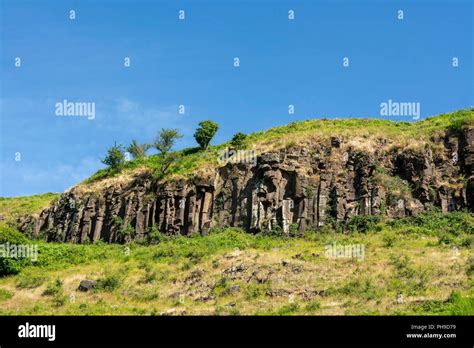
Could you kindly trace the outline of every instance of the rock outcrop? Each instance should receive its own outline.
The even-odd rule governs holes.
[[[256,166],[251,163],[232,163],[205,173],[197,173],[193,179],[172,181],[164,183],[145,175],[124,183],[114,184],[92,192],[82,192],[75,188],[63,194],[59,200],[36,217],[23,220],[21,229],[35,237],[42,237],[49,241],[62,241],[81,243],[102,240],[108,242],[123,242],[144,238],[154,231],[170,234],[190,235],[197,233],[207,234],[213,226],[238,226],[250,232],[279,229],[284,233],[319,228],[329,221],[347,222],[357,215],[383,215],[394,218],[415,215],[432,206],[438,206],[444,211],[466,209],[474,211],[474,129],[466,129],[461,132],[448,132],[420,146],[399,146],[396,141],[381,138],[358,141],[342,137],[330,137],[325,141],[273,150],[259,154]]]

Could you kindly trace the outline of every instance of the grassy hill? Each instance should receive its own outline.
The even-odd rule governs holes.
[[[258,153],[297,144],[302,144],[323,139],[332,136],[348,136],[352,138],[373,139],[381,137],[396,140],[399,145],[409,144],[412,146],[437,134],[442,134],[448,129],[459,130],[467,126],[474,126],[474,109],[458,111],[424,119],[416,122],[397,122],[388,120],[364,118],[360,119],[322,119],[293,122],[287,125],[273,128],[263,131],[249,134],[246,143],[247,148],[252,148]],[[210,147],[208,151],[199,151],[199,148],[190,148],[179,151],[181,157],[171,166],[169,176],[176,177],[185,177],[191,175],[199,168],[218,165],[217,160],[219,153],[231,144],[228,142],[223,144]],[[122,173],[118,173],[110,169],[104,169],[100,170],[82,183],[84,186],[107,178],[128,175],[145,170],[158,170],[161,165],[161,156],[153,155],[145,158],[131,160],[127,162]]]
[[[2,218],[0,222],[0,227],[8,224],[13,225],[17,218],[24,215],[28,215],[38,213],[43,209],[50,205],[53,201],[59,198],[60,194],[58,193],[46,193],[37,195],[8,198],[0,197],[0,215]]]
[[[437,210],[425,212],[416,217],[383,221],[361,219],[348,235],[337,232],[328,224],[322,230],[288,238],[267,233],[252,234],[233,228],[212,230],[208,236],[166,236],[155,232],[149,240],[122,245],[98,243],[85,245],[50,243],[29,240],[13,228],[12,222],[21,215],[37,213],[57,198],[59,194],[50,193],[30,197],[0,198],[0,245],[7,243],[34,245],[38,248],[37,260],[0,257],[0,315],[34,314],[112,315],[121,314],[152,315],[368,315],[474,315],[474,217],[466,212],[441,213]],[[417,140],[443,134],[446,129],[458,130],[467,125],[474,125],[474,110],[463,110],[415,122],[396,122],[368,119],[317,120],[300,122],[249,135],[246,146],[260,151],[314,141],[331,136],[349,136],[364,139],[383,137],[393,139],[398,143],[416,146]],[[230,144],[225,143],[205,152],[194,149],[181,150],[181,159],[172,167],[171,176],[187,176],[200,167],[216,165],[217,153]],[[87,186],[108,178],[134,176],[138,171],[159,169],[160,156],[150,156],[144,159],[128,161],[122,174],[103,169],[81,184]],[[86,293],[78,290],[79,282],[86,279],[96,281],[95,287]],[[327,253],[334,246],[358,252],[354,255]]]

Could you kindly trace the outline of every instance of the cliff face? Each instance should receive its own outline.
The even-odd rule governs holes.
[[[386,138],[359,139],[340,137],[328,137],[325,141],[293,146],[260,154],[256,165],[243,163],[228,163],[223,167],[196,174],[193,179],[161,183],[145,175],[123,183],[116,183],[92,192],[73,189],[63,194],[55,204],[41,212],[38,217],[26,219],[22,223],[22,230],[50,241],[64,241],[78,243],[101,240],[109,242],[123,242],[146,237],[153,228],[165,233],[189,235],[196,233],[206,234],[212,226],[239,226],[250,232],[279,229],[286,233],[319,227],[329,220],[348,221],[356,215],[383,215],[394,218],[414,215],[434,205],[445,211],[468,209],[474,212],[474,129],[466,129],[461,132],[446,132],[419,146],[400,146],[393,140]]]

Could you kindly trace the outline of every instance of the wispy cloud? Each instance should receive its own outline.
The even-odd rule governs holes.
[[[98,158],[87,157],[79,160],[73,165],[67,164],[59,164],[45,168],[38,168],[27,163],[6,161],[2,162],[2,172],[0,190],[0,196],[6,197],[10,196],[27,195],[46,192],[61,192],[68,188],[84,180],[103,166]]]
[[[192,142],[192,136],[195,126],[190,120],[190,109],[186,109],[186,114],[179,114],[179,105],[164,105],[143,104],[125,97],[121,97],[109,102],[99,103],[96,120],[102,129],[113,132],[119,131],[126,132],[132,137],[136,137],[150,139],[154,137],[161,128],[178,128],[185,138],[181,143],[189,147]]]
[[[178,105],[163,105],[145,104],[126,97],[87,101],[96,103],[96,119],[55,117],[54,104],[65,99],[72,101],[80,101],[80,99],[66,96],[60,98],[0,98],[0,107],[2,112],[1,151],[2,159],[0,175],[0,195],[6,196],[31,194],[49,191],[61,191],[85,179],[104,166],[99,159],[105,155],[106,149],[116,141],[126,146],[133,139],[142,142],[152,142],[160,128],[178,128],[185,137],[177,142],[176,149],[194,145],[193,133],[195,126],[190,120],[189,108],[184,116],[178,112]],[[14,156],[17,151],[21,153],[22,162],[14,162]]]

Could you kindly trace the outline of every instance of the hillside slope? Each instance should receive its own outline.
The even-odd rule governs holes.
[[[0,315],[460,315],[474,315],[474,260],[472,256],[472,232],[468,235],[468,226],[473,220],[463,212],[420,214],[416,221],[407,221],[393,226],[380,226],[365,233],[346,234],[329,232],[289,238],[250,234],[234,229],[214,230],[207,236],[161,236],[159,244],[145,245],[130,243],[125,246],[105,243],[83,244],[36,242],[40,252],[37,261],[24,268],[18,274],[0,278]],[[353,255],[328,253],[328,248],[335,246],[363,251]],[[95,283],[94,289],[80,292],[79,287],[84,279]]]
[[[249,153],[257,155],[255,163],[249,156],[236,156],[225,165],[219,165],[217,158],[228,144],[224,144],[203,153],[187,149],[168,177],[157,179],[152,169],[159,164],[159,158],[155,156],[142,160],[132,161],[121,175],[102,171],[65,193],[50,207],[44,210],[37,216],[22,221],[21,229],[33,237],[43,237],[49,241],[65,241],[80,243],[93,241],[122,242],[148,238],[158,231],[167,234],[191,235],[197,233],[207,234],[212,227],[231,226],[254,232],[271,231],[287,235],[322,228],[330,222],[346,229],[355,219],[396,218],[415,215],[433,206],[439,206],[443,212],[459,210],[474,210],[474,110],[462,110],[457,112],[411,123],[366,119],[321,120],[300,122],[250,135],[247,145]]]

